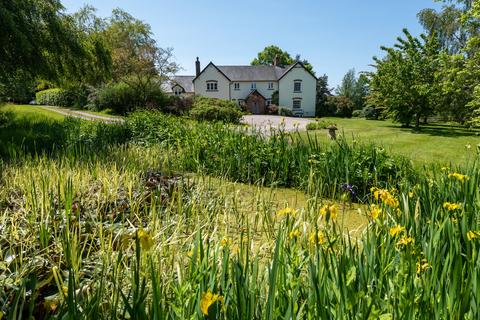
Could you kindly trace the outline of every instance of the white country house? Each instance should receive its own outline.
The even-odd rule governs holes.
[[[191,94],[234,101],[239,105],[243,105],[254,114],[264,114],[271,103],[273,93],[278,90],[279,107],[290,109],[296,116],[315,117],[316,89],[317,79],[300,61],[288,66],[281,66],[276,63],[272,66],[263,65],[251,66],[218,66],[211,62],[201,71],[200,62],[197,56],[196,65],[196,76],[176,76],[172,78],[167,90],[171,93],[177,95],[186,95]]]

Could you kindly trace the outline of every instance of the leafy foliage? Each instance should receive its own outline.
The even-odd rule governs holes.
[[[291,109],[285,107],[281,107],[280,105],[279,109],[278,114],[282,116],[286,116],[290,117],[294,116],[294,115]]]
[[[114,113],[123,115],[133,111],[138,108],[163,109],[167,104],[168,99],[158,86],[153,84],[145,88],[142,94],[141,94],[129,85],[123,82],[115,82],[104,86],[91,93],[89,97],[89,103],[88,105],[91,109],[98,110],[112,109]]]
[[[313,67],[306,59],[301,59],[301,55],[296,55],[294,60],[289,53],[274,45],[266,46],[262,51],[258,53],[256,58],[251,62],[251,65],[274,65],[276,59],[278,59],[278,66],[284,66],[291,65],[298,61],[302,63],[305,67],[305,68],[311,72],[313,72]]]
[[[369,104],[378,107],[384,107],[387,113],[395,120],[407,126],[414,122],[417,129],[420,125],[420,118],[431,115],[437,103],[438,89],[435,80],[435,72],[437,68],[437,62],[436,58],[439,50],[436,38],[423,36],[421,40],[413,37],[405,28],[404,32],[405,38],[398,38],[398,42],[394,48],[381,47],[388,54],[382,59],[375,58],[375,65],[376,71],[369,73],[370,85]]]
[[[211,121],[221,121],[227,123],[239,123],[242,116],[242,113],[235,103],[227,100],[203,97],[195,97],[192,108],[189,113],[192,118],[197,120],[204,121],[204,120]]]
[[[72,101],[69,96],[67,91],[59,88],[54,88],[45,90],[36,93],[36,103],[40,105],[57,106],[68,107],[72,105]]]
[[[321,115],[326,116],[351,117],[354,109],[354,105],[352,100],[347,97],[343,96],[329,96],[326,101],[325,106]]]
[[[316,130],[325,129],[330,126],[332,125],[336,125],[334,122],[325,120],[318,120],[318,118],[315,122],[311,122],[307,124],[306,129],[309,130]]]
[[[327,98],[332,95],[328,83],[328,77],[325,73],[324,75],[319,77],[317,81],[316,94],[316,108],[315,115],[318,116],[326,115],[325,111]]]

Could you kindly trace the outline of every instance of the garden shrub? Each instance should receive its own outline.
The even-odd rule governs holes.
[[[333,115],[339,117],[351,117],[354,108],[354,104],[350,98],[342,96],[328,96],[325,104],[326,106],[326,110],[327,110],[334,113]]]
[[[352,117],[361,118],[365,117],[365,116],[362,110],[354,110],[352,113]]]
[[[373,120],[374,120],[378,119],[379,115],[379,113],[374,107],[368,106],[366,107],[364,107],[362,111],[366,119]]]
[[[98,89],[90,94],[88,100],[87,109],[95,110],[99,111],[107,109],[111,109],[114,113],[123,115],[136,110],[137,109],[163,109],[167,103],[168,99],[159,86],[153,84],[143,88],[142,92],[137,88],[131,86],[124,82],[118,82],[116,83],[112,83]]]
[[[125,114],[135,109],[138,105],[139,101],[139,97],[131,87],[124,83],[120,82],[111,84],[99,89],[96,93],[96,97],[93,98],[93,103],[98,111],[103,110],[109,108],[115,112],[119,114]]]
[[[307,124],[306,129],[309,130],[314,130],[325,129],[329,126],[332,125],[336,125],[333,122],[325,120],[316,120],[315,122],[311,122]]]
[[[289,109],[284,107],[279,107],[279,111],[278,114],[282,116],[294,116],[293,111]]]
[[[187,96],[171,96],[166,105],[162,110],[163,111],[167,113],[169,113],[177,115],[183,115],[188,113],[192,107],[193,105],[194,97],[189,95]]]
[[[40,105],[56,106],[65,107],[70,107],[74,105],[75,98],[70,90],[66,90],[59,88],[53,88],[51,89],[44,90],[36,93],[36,103]]]
[[[195,97],[192,108],[189,113],[192,118],[201,121],[221,121],[227,123],[239,123],[242,116],[242,113],[234,102],[221,99],[210,98],[204,97]]]
[[[279,108],[278,106],[274,104],[270,104],[267,108],[268,115],[269,114],[274,115],[278,115],[279,113]]]

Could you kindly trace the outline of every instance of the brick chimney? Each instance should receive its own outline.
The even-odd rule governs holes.
[[[201,70],[200,65],[199,57],[197,57],[196,60],[195,64],[196,70],[196,76],[198,76],[199,75]]]
[[[276,66],[280,66],[280,58],[278,54],[276,54],[274,58],[273,65]]]

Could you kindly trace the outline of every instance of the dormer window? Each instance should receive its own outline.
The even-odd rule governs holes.
[[[298,93],[302,92],[301,91],[302,80],[294,80],[294,92]]]
[[[234,82],[234,90],[240,90],[240,83],[236,82],[235,84]]]
[[[252,92],[254,90],[256,90],[256,84],[257,83],[253,82],[251,84],[251,88]]]
[[[178,87],[175,87],[173,91],[174,93],[174,95],[178,96],[182,94],[183,93],[183,89],[177,86]]]
[[[218,91],[218,85],[217,81],[213,81],[213,80],[211,81],[207,81],[207,91]]]
[[[268,85],[268,90],[273,90],[274,89],[274,85],[273,82],[269,82]]]

